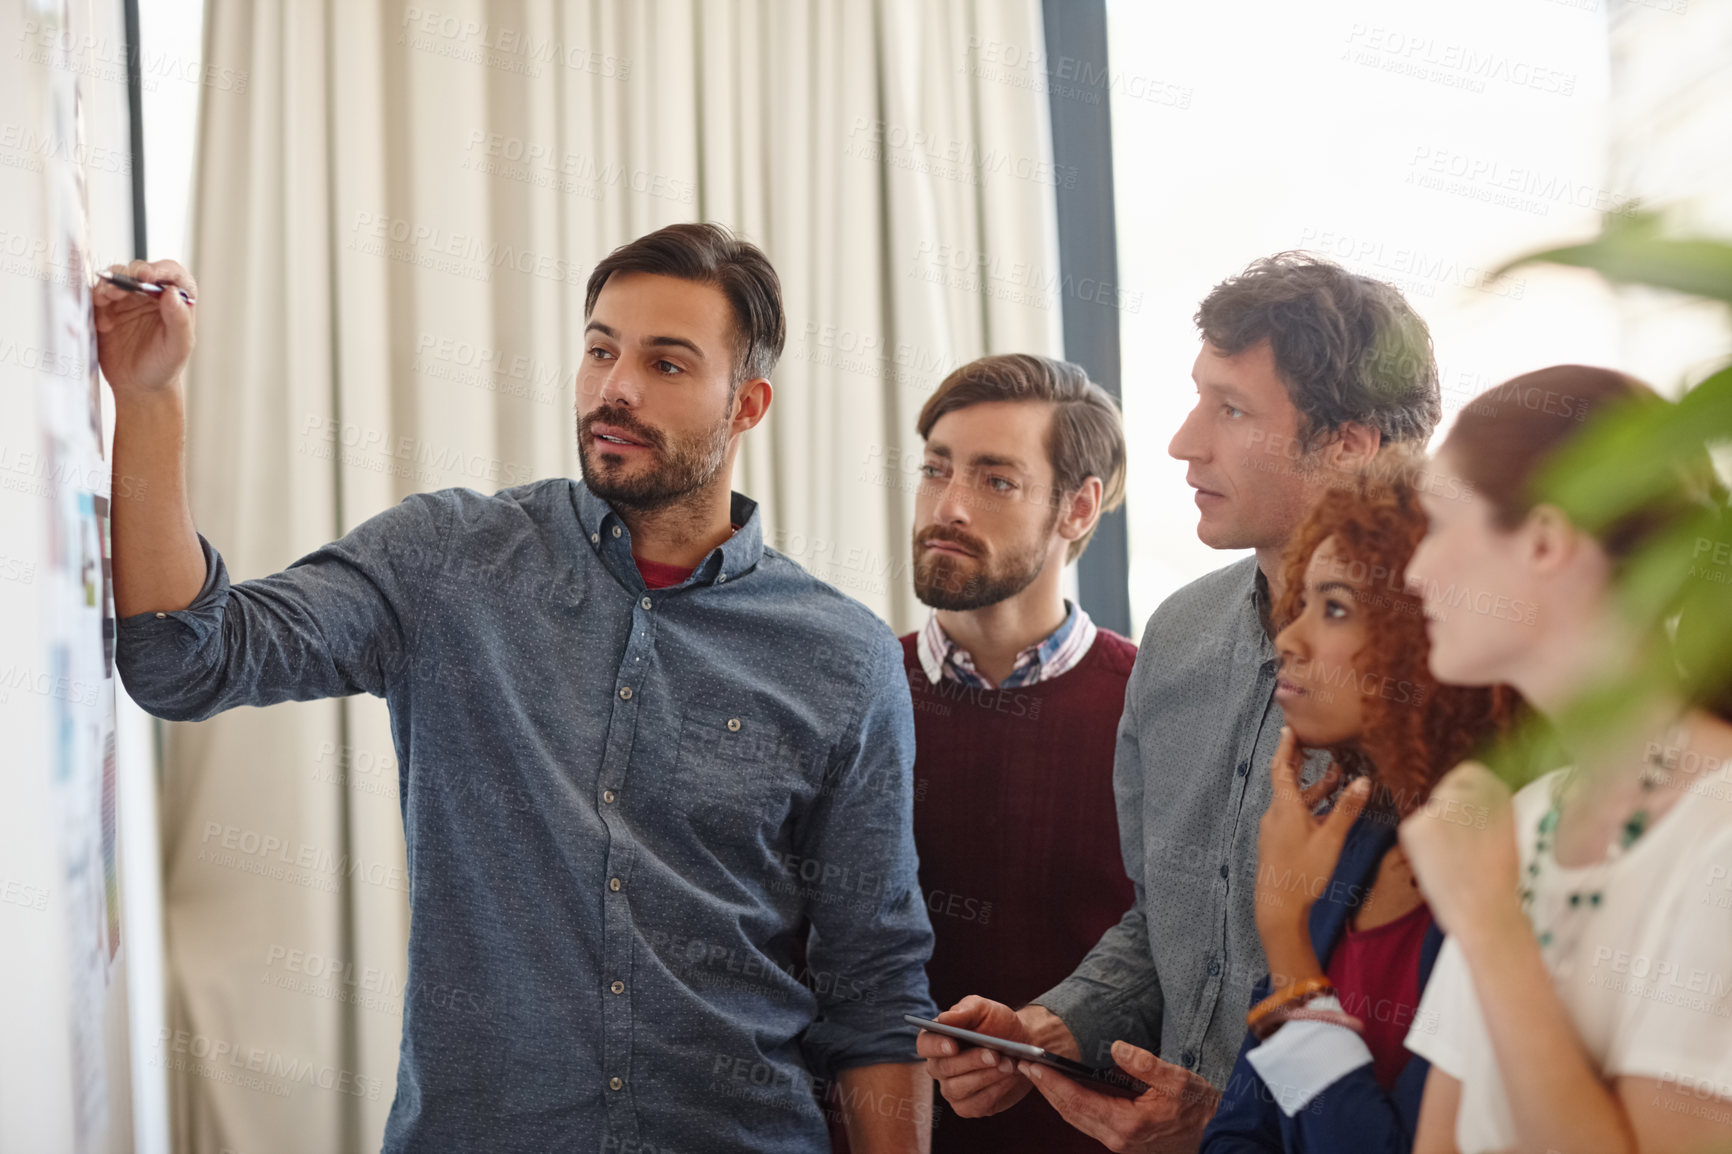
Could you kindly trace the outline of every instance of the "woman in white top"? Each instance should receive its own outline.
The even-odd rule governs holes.
[[[1448,934],[1406,1045],[1430,1061],[1414,1153],[1553,1150],[1575,1154],[1732,1148],[1732,725],[1726,700],[1691,702],[1682,691],[1626,740],[1569,751],[1575,765],[1536,780],[1513,797],[1484,766],[1467,762],[1440,781],[1425,811],[1404,822],[1400,839],[1435,915]],[[1564,365],[1517,377],[1480,398],[1462,414],[1433,460],[1421,493],[1431,524],[1406,573],[1426,604],[1432,674],[1448,684],[1511,684],[1535,709],[1554,716],[1666,639],[1635,636],[1612,599],[1618,564],[1667,523],[1665,502],[1593,536],[1555,507],[1529,497],[1538,468],[1575,434],[1585,413],[1620,400],[1664,404],[1640,383],[1606,370]],[[1690,469],[1705,500],[1724,498],[1705,469]],[[1690,497],[1683,480],[1673,502]]]

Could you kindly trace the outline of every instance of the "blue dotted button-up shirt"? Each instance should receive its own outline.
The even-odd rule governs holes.
[[[899,643],[882,620],[763,544],[755,503],[735,494],[731,519],[742,527],[674,588],[648,590],[632,561],[630,533],[610,507],[578,481],[557,478],[485,495],[460,488],[413,496],[275,575],[234,584],[206,541],[207,582],[189,608],[122,620],[116,660],[130,694],[158,717],[195,721],[229,708],[368,692],[387,699],[399,765],[412,916],[401,1055],[385,1150],[812,1152],[829,1150],[813,1080],[851,1066],[916,1060],[904,1013],[933,1014],[923,970],[932,944],[911,835],[912,712]]]

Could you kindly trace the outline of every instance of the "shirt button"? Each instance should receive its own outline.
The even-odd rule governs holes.
[[[1188,1068],[1195,1066],[1196,1056],[1191,1050],[1186,1050],[1180,1055],[1181,1063]]]
[[[610,989],[615,995],[623,994],[625,987],[623,981],[616,980],[611,983]]]
[[[609,889],[617,893],[621,888],[621,883],[618,877],[614,877],[609,880]]]
[[[717,583],[721,583],[726,581],[727,577],[726,573],[720,573],[717,578]]]
[[[620,688],[619,695],[622,700],[630,700],[634,694],[630,686]]]
[[[1223,863],[1219,869],[1219,876],[1224,879],[1229,876],[1229,868],[1227,864]]]
[[[608,1084],[611,1089],[617,1091],[621,1089],[623,1085],[622,1079],[616,1076],[610,1079]]]
[[[604,803],[610,804],[614,802],[615,798],[614,792],[610,790],[604,790],[603,795],[602,795]]]
[[[727,723],[727,727],[730,732],[736,732],[740,730],[741,726],[741,721],[737,718],[731,718]]]
[[[1244,776],[1248,774],[1249,766],[1249,761],[1241,761],[1237,767],[1237,772],[1240,776]]]
[[[599,532],[590,534],[590,539],[593,545],[599,543],[600,537]]]
[[[653,600],[648,595],[642,598],[640,603],[645,610],[649,610],[653,609]]]
[[[620,537],[622,533],[620,526],[616,525],[611,528],[612,536],[616,538]]]
[[[164,612],[156,612],[154,616],[158,619],[165,619],[168,615]]]
[[[1208,975],[1213,976],[1218,975],[1220,971],[1220,965],[1219,960],[1211,959],[1208,964]]]

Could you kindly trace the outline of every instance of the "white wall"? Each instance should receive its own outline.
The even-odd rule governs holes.
[[[1611,86],[1610,169],[1616,181],[1647,201],[1670,212],[1677,228],[1732,239],[1732,87],[1726,76],[1732,57],[1732,4],[1682,0],[1621,0],[1611,7]],[[1629,288],[1619,293],[1623,321],[1620,365],[1672,395],[1700,379],[1732,356],[1732,331],[1726,308],[1656,291]]]
[[[1199,343],[1191,317],[1208,289],[1258,256],[1306,248],[1401,288],[1433,330],[1447,419],[1477,393],[1519,372],[1562,361],[1618,363],[1616,302],[1592,274],[1535,268],[1493,284],[1487,271],[1511,256],[1549,243],[1582,239],[1598,232],[1598,209],[1624,195],[1605,175],[1607,67],[1606,19],[1596,0],[1460,0],[1451,4],[1398,0],[1230,0],[1190,6],[1109,0],[1114,146],[1121,278],[1140,306],[1123,324],[1125,417],[1133,452],[1128,494],[1133,621],[1138,627],[1172,589],[1236,557],[1202,547],[1183,467],[1164,448],[1195,399],[1189,372]]]

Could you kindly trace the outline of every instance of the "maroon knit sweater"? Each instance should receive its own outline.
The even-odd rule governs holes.
[[[922,885],[937,943],[928,970],[932,995],[941,1011],[971,993],[1019,1007],[1061,981],[1132,904],[1133,890],[1123,868],[1112,784],[1116,732],[1137,647],[1104,628],[1080,663],[1059,677],[1018,689],[978,691],[949,680],[931,683],[919,663],[914,633],[902,638],[913,703],[916,736],[914,827]],[[1036,1091],[1015,1107],[987,1119],[963,1119],[940,1107],[933,1130],[934,1154],[1098,1151],[1103,1147],[1066,1124]]]

